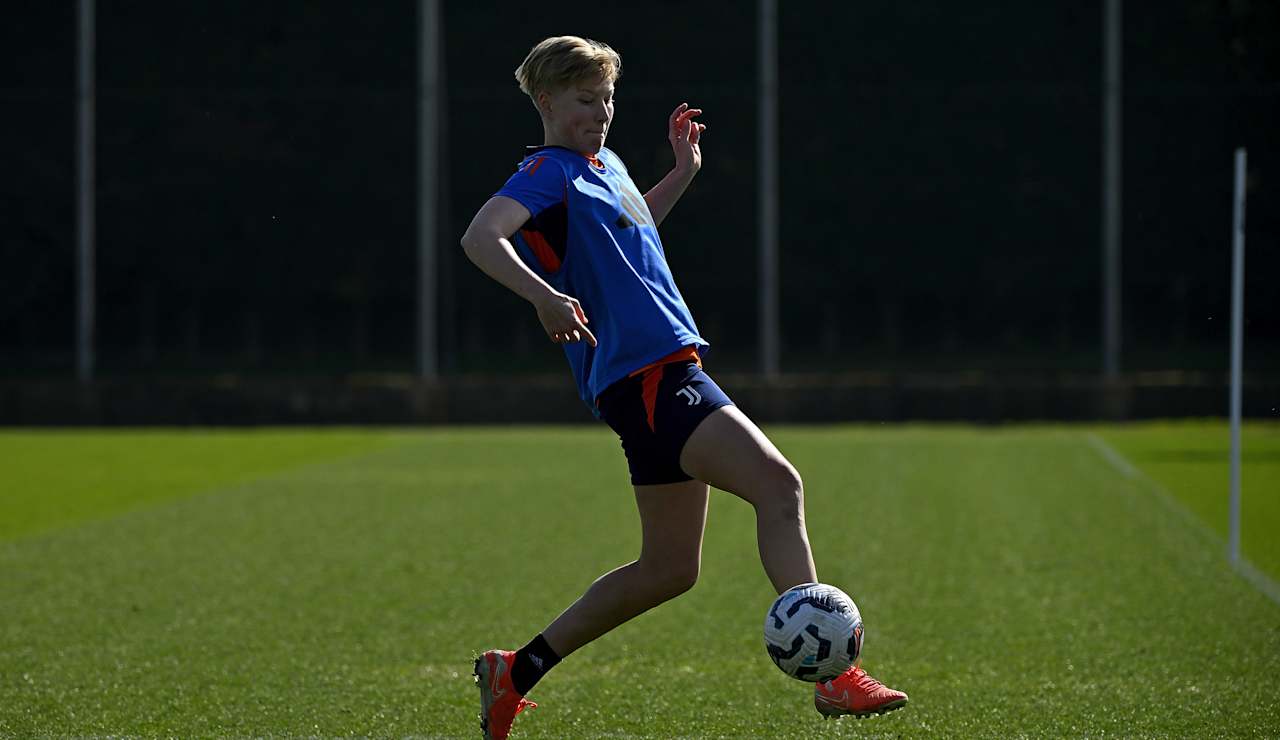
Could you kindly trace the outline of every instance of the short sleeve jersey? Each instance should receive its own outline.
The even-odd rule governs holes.
[[[628,374],[690,345],[704,354],[710,345],[701,337],[670,272],[652,214],[620,158],[606,147],[593,159],[561,146],[535,147],[497,194],[520,202],[532,215],[513,237],[522,260],[554,288],[579,300],[599,346],[593,348],[585,341],[563,345],[582,399],[598,415],[595,401],[605,389]]]

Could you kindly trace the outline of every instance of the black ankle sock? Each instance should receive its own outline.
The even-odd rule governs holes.
[[[515,690],[523,697],[549,671],[562,660],[549,646],[542,634],[539,634],[524,647],[518,650],[515,655],[511,677]]]

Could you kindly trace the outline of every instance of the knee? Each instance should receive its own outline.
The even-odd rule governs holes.
[[[765,482],[768,487],[768,495],[763,498],[761,506],[757,506],[758,511],[763,507],[763,513],[772,517],[793,520],[803,519],[804,505],[804,497],[803,482],[797,470],[787,460],[783,459],[772,462],[765,477]]]
[[[688,591],[696,584],[700,573],[700,562],[694,560],[673,568],[666,580],[666,588],[672,598]]]
[[[665,601],[676,597],[690,590],[697,582],[700,570],[699,558],[651,565],[647,568],[649,577],[648,581],[655,599],[659,601]]]

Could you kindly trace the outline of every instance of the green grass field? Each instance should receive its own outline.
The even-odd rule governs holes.
[[[639,530],[617,440],[602,426],[581,428],[205,431],[0,431],[0,736],[333,737],[479,737],[470,660],[480,649],[517,646],[537,632],[599,574],[636,556]],[[712,495],[701,580],[692,591],[620,628],[566,660],[532,694],[541,706],[519,717],[514,738],[1275,736],[1280,730],[1280,606],[1228,567],[1224,554],[1227,473],[1225,424],[1201,422],[1101,427],[779,427],[768,431],[805,477],[809,528],[821,579],[841,586],[858,601],[867,624],[866,667],[912,697],[907,709],[870,720],[823,721],[812,707],[811,688],[782,675],[765,656],[760,629],[773,594],[757,560],[751,508],[725,493]],[[1280,576],[1280,424],[1254,424],[1245,428],[1245,554],[1262,570]]]

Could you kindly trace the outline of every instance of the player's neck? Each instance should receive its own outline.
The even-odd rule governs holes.
[[[544,147],[557,147],[566,149],[574,152],[590,160],[596,160],[598,153],[596,152],[582,151],[574,146],[572,141],[561,139],[548,129],[544,128]]]

